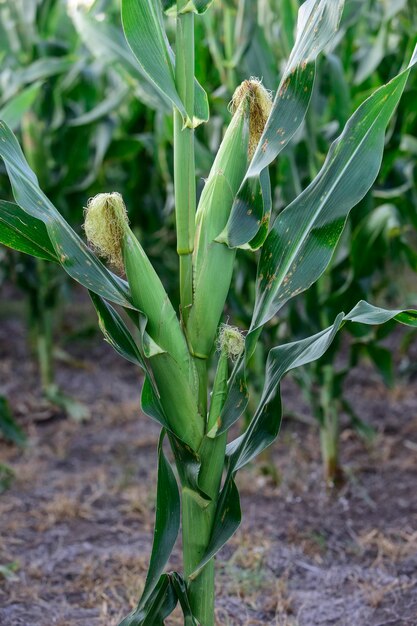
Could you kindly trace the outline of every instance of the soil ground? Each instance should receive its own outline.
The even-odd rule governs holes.
[[[17,418],[30,437],[24,451],[0,441],[0,461],[12,468],[14,477],[0,498],[0,625],[5,626],[115,626],[137,601],[146,571],[152,532],[158,427],[139,411],[140,381],[136,368],[118,357],[99,335],[74,339],[63,346],[72,359],[57,362],[57,379],[62,389],[88,405],[92,418],[82,425],[69,420],[40,398],[36,366],[28,354],[24,323],[18,315],[0,319],[0,393],[6,394]],[[348,397],[359,413],[379,431],[373,445],[366,445],[349,429],[343,430],[342,459],[348,480],[339,491],[328,492],[322,482],[318,436],[315,425],[288,418],[269,456],[241,472],[239,479],[244,515],[242,527],[218,558],[217,623],[223,626],[275,625],[282,626],[417,626],[417,381],[399,382],[395,390],[386,390],[371,368],[362,367],[349,376]],[[285,412],[309,415],[293,382],[287,378],[283,386]],[[76,310],[78,319],[92,314],[84,305]],[[178,614],[166,624],[182,624]],[[181,567],[177,552],[171,565]]]

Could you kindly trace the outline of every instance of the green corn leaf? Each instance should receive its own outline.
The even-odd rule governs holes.
[[[287,145],[302,123],[308,108],[314,83],[316,67],[316,59],[319,54],[331,40],[337,30],[345,0],[308,0],[301,7],[299,11],[296,42],[279,85],[272,110],[245,178],[235,199],[227,226],[217,241],[225,243],[231,247],[245,246],[254,239],[261,226],[263,234],[252,243],[251,247],[255,248],[261,245],[266,236],[269,217],[269,208],[266,201],[267,188],[260,178],[261,174]]]
[[[141,399],[141,408],[145,414],[157,422],[171,434],[171,428],[165,415],[158,393],[153,375],[151,370],[149,367],[142,388]]]
[[[35,83],[37,81],[44,81],[49,78],[58,75],[67,73],[73,66],[76,59],[72,56],[67,56],[63,57],[48,57],[37,60],[25,67],[16,69],[13,74],[13,79],[9,91],[6,91],[5,97],[11,97],[21,90],[24,85]]]
[[[155,626],[159,624],[163,626],[164,620],[174,609],[179,600],[184,613],[185,623],[190,626],[198,626],[198,623],[192,615],[187,596],[185,583],[179,574],[175,573],[166,574],[162,573],[168,561],[176,542],[180,526],[180,497],[177,482],[170,464],[163,453],[163,441],[166,431],[162,431],[159,442],[158,451],[158,474],[156,514],[153,545],[149,568],[142,596],[136,609],[126,618],[121,622],[120,626]]]
[[[153,544],[149,568],[143,592],[137,607],[128,617],[123,620],[120,626],[153,626],[157,624],[163,624],[163,620],[172,612],[179,600],[184,613],[185,623],[190,626],[198,626],[198,623],[193,616],[190,608],[184,581],[178,573],[162,574],[165,568],[176,542],[180,526],[180,497],[177,482],[173,471],[163,452],[163,442],[166,432],[162,430],[158,447],[158,475],[156,513]]]
[[[121,317],[114,308],[98,295],[90,291],[89,293],[97,313],[100,328],[102,331],[106,340],[122,357],[146,371],[146,365],[142,356],[129,330]]]
[[[229,54],[226,54],[225,65],[235,68],[239,68],[243,65],[246,71],[247,67],[248,57],[252,55],[253,50],[252,45],[256,38],[257,32],[264,32],[258,23],[258,8],[257,4],[251,0],[244,0],[234,5],[233,1],[229,5],[228,9],[232,22],[236,19],[236,24],[234,30],[234,44],[230,52],[231,58],[227,58]],[[256,67],[255,74],[262,76],[262,80],[266,80],[263,74],[263,61],[260,66]],[[275,75],[273,84],[275,87]],[[276,60],[274,57],[274,68]],[[249,76],[254,75],[249,72]]]
[[[366,47],[362,50],[363,54],[354,78],[354,84],[359,85],[369,78],[376,70],[386,55],[387,49],[387,41],[388,37],[387,28],[387,24],[383,23],[375,40],[369,48]]]
[[[200,624],[194,616],[191,609],[188,597],[186,584],[183,578],[177,573],[173,572],[174,573],[169,574],[173,587],[175,590],[180,604],[183,612],[184,620],[184,626],[200,626]]]
[[[192,614],[188,597],[186,584],[183,578],[176,572],[171,572],[168,574],[163,574],[160,578],[146,605],[143,609],[134,611],[118,625],[121,626],[165,626],[164,620],[172,613],[179,601],[183,612],[184,620],[184,626],[201,626],[197,619]]]
[[[102,62],[112,65],[117,65],[120,73],[122,69],[122,76],[129,84],[133,83],[138,98],[145,104],[151,108],[169,113],[172,107],[170,100],[155,86],[149,81],[148,77],[137,63],[136,59],[128,45],[121,29],[116,28],[113,24],[103,21],[98,21],[90,14],[80,10],[71,13],[74,24],[81,38],[92,54]]]
[[[280,425],[280,414],[276,420],[271,416],[269,408],[275,397],[280,381],[288,371],[312,362],[323,356],[332,343],[343,322],[343,314],[339,314],[332,326],[311,337],[274,348],[269,353],[267,362],[264,388],[258,408],[245,433],[229,445],[228,450],[230,457],[230,467],[236,472],[249,462],[264,449],[273,442],[278,434]]]
[[[329,72],[331,88],[331,92],[334,99],[334,113],[339,123],[339,127],[342,128],[346,123],[352,110],[350,88],[347,77],[346,77],[341,59],[337,56],[333,54],[328,54],[326,60]]]
[[[18,127],[24,114],[31,109],[39,93],[42,86],[42,82],[35,82],[35,83],[24,89],[15,96],[10,99],[0,110],[0,119],[4,120],[12,130],[16,130]]]
[[[4,122],[0,120],[0,155],[4,160],[11,183],[15,199],[20,208],[31,217],[42,222],[46,228],[50,242],[55,250],[55,254],[65,271],[74,279],[90,290],[113,302],[125,307],[132,308],[129,290],[126,283],[107,269],[88,248],[81,239],[73,230],[41,190],[35,175],[29,167],[15,136]],[[39,228],[36,233],[32,232],[31,237],[39,235],[40,239],[33,242],[43,247],[44,243],[44,231]],[[2,228],[0,221],[0,233]]]
[[[176,479],[172,469],[163,452],[163,441],[165,434],[164,430],[160,437],[158,449],[158,458],[159,456],[156,513],[154,539],[149,568],[142,597],[139,603],[139,607],[144,606],[155,588],[175,545],[180,526],[180,498]]]
[[[0,432],[5,439],[19,446],[24,446],[26,442],[26,435],[14,418],[8,402],[4,396],[0,395]]]
[[[280,13],[282,17],[282,25],[285,41],[288,47],[289,51],[293,48],[295,41],[294,42],[295,20],[296,12],[295,5],[293,0],[280,0]]]
[[[206,554],[196,569],[189,578],[191,579],[196,578],[201,570],[218,552],[230,539],[240,526],[241,520],[241,510],[239,492],[232,474],[227,477],[218,501],[209,545]]]
[[[350,313],[345,316],[344,320],[370,325],[382,324],[386,323],[392,319],[404,325],[415,327],[417,326],[417,313],[413,310],[397,310],[391,311],[378,307],[372,305],[362,300],[354,308]]]
[[[348,315],[339,314],[333,325],[312,337],[278,347],[271,350],[267,360],[265,385],[258,409],[248,429],[244,435],[230,445],[228,451],[230,458],[230,466],[236,471],[245,465],[264,449],[265,445],[259,443],[257,434],[260,430],[257,421],[263,422],[265,408],[271,401],[282,378],[288,371],[319,359],[327,351],[341,326],[348,322],[353,322],[368,325],[380,325],[392,320],[408,326],[417,327],[417,311],[411,310],[388,310],[373,306],[364,301],[360,301]],[[275,439],[275,435],[266,445],[270,443]]]
[[[387,387],[394,387],[395,380],[394,373],[394,365],[392,353],[390,349],[370,343],[371,344],[364,346],[367,354],[380,374],[384,382]]]
[[[189,12],[193,12],[199,14],[203,14],[209,7],[213,2],[213,0],[190,0],[181,12],[182,13]],[[177,4],[176,0],[162,0],[162,6],[165,13],[170,16],[177,16]]]
[[[207,95],[199,83],[195,80],[195,111],[186,111],[183,103],[176,89],[174,73],[175,63],[175,58],[169,43],[164,29],[162,8],[159,2],[152,0],[122,0],[122,20],[126,38],[129,45],[138,62],[150,81],[165,95],[180,112],[186,125],[194,127],[208,120],[209,115]]]
[[[40,220],[31,216],[14,203],[0,200],[0,243],[18,251],[23,252],[42,259],[58,263],[59,259],[49,237],[45,224]]]
[[[137,609],[131,612],[118,626],[164,626],[166,617],[170,615],[175,608],[177,603],[177,596],[171,582],[170,578],[167,574],[163,574],[160,578],[155,588],[149,598],[145,606],[141,609]]]
[[[228,472],[218,504],[211,539],[205,556],[193,574],[194,578],[204,565],[214,556],[236,531],[241,522],[239,495],[234,479],[236,472],[250,462],[276,439],[280,427],[282,414],[279,385],[285,374],[291,370],[315,361],[323,356],[332,343],[337,333],[344,324],[351,322],[373,325],[386,323],[392,319],[402,324],[417,327],[417,310],[397,310],[391,311],[375,307],[361,300],[347,316],[340,312],[333,325],[311,337],[273,348],[268,355],[264,388],[257,410],[244,434],[228,445],[227,451],[229,459]]]
[[[278,216],[264,244],[258,268],[256,301],[250,330],[255,331],[272,318],[286,302],[312,285],[324,271],[330,261],[350,211],[365,195],[376,179],[381,163],[384,146],[385,130],[403,92],[411,69],[417,61],[417,48],[408,68],[374,93],[361,105],[348,122],[342,134],[332,145],[323,168],[309,187]]]
[[[149,78],[181,112],[185,118],[186,113],[176,88],[170,46],[164,29],[162,12],[160,3],[149,0],[122,0],[122,21],[127,42],[143,70]]]
[[[109,115],[119,108],[125,99],[129,91],[129,90],[126,86],[117,89],[95,107],[89,111],[72,119],[68,122],[68,126],[79,126],[88,125],[96,122],[102,118]]]
[[[243,60],[245,76],[262,76],[262,81],[266,89],[270,90],[275,87],[277,80],[276,55],[268,43],[263,29],[259,24],[255,23],[253,33],[249,33],[248,47],[243,50],[244,54]]]
[[[210,499],[204,491],[199,487],[199,475],[201,467],[201,461],[199,455],[182,441],[169,433],[169,437],[171,446],[176,462],[177,469],[183,490],[192,491],[197,502],[203,507],[209,505]]]

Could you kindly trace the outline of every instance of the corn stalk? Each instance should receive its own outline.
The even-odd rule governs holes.
[[[177,604],[181,605],[186,626],[214,626],[214,557],[236,531],[241,519],[239,495],[235,480],[236,473],[270,445],[278,435],[281,420],[280,381],[288,371],[319,359],[328,350],[339,330],[348,323],[381,324],[391,320],[417,327],[417,311],[386,311],[361,301],[347,314],[341,312],[329,326],[315,335],[273,348],[266,357],[264,390],[244,434],[228,443],[229,428],[242,416],[248,403],[246,365],[259,340],[264,325],[275,316],[283,305],[316,282],[328,266],[351,209],[362,199],[375,181],[382,159],[385,132],[417,59],[415,52],[408,66],[368,98],[350,118],[314,181],[273,221],[268,168],[298,130],[307,112],[314,83],[317,57],[335,36],[343,7],[343,0],[308,0],[300,8],[295,42],[272,103],[259,81],[249,79],[237,88],[233,100],[233,113],[196,210],[193,137],[194,128],[208,119],[207,95],[194,77],[193,23],[211,4],[206,0],[183,2],[144,0],[122,0],[122,16],[126,38],[142,74],[174,109],[174,150],[181,308],[179,317],[138,239],[130,228],[126,209],[120,194],[100,194],[89,202],[84,229],[94,251],[80,239],[42,191],[11,130],[0,121],[0,151],[11,182],[16,203],[0,202],[0,240],[11,247],[58,264],[89,290],[104,336],[117,352],[143,370],[142,409],[161,425],[154,541],[147,578],[139,605],[121,622],[123,626],[162,626]],[[246,336],[237,329],[221,323],[238,248],[260,249],[253,316]],[[164,572],[180,531],[182,517],[184,572]],[[163,9],[177,17],[176,56],[172,50],[164,29]],[[172,448],[177,476],[164,452],[165,437]],[[131,318],[138,331],[135,339],[125,323],[123,310]],[[209,402],[208,371],[211,364],[215,370]],[[98,259],[99,255],[120,271],[113,273]]]

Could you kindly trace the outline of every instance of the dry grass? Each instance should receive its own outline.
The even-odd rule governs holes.
[[[268,624],[279,626],[297,626],[293,616],[293,605],[291,596],[288,589],[288,573],[284,573],[278,580],[267,567],[266,558],[272,547],[271,541],[266,538],[262,530],[251,529],[240,532],[232,538],[230,545],[233,550],[231,557],[222,564],[222,569],[217,584],[217,594],[219,598],[237,598],[241,609],[238,620],[234,621],[233,617],[220,608],[217,611],[217,624],[233,626],[266,624],[266,619]],[[261,620],[253,618],[250,614],[261,611],[267,618]]]
[[[74,520],[81,519],[92,521],[95,517],[90,502],[82,502],[79,494],[76,493],[71,495],[65,494],[56,494],[53,499],[40,506],[37,510],[32,513],[32,517],[36,522],[36,531],[42,533],[60,523],[69,523]]]
[[[357,537],[357,542],[363,551],[369,551],[375,556],[373,564],[373,567],[380,567],[387,561],[391,563],[398,562],[412,554],[417,554],[417,531],[407,530],[395,530],[382,532],[376,528]]]
[[[15,580],[0,579],[0,606],[11,607],[12,615],[17,615],[14,605],[31,613],[37,611],[32,623],[53,626],[116,626],[137,601],[144,583],[151,545],[155,494],[157,427],[138,412],[138,394],[130,368],[107,359],[105,368],[91,360],[92,388],[80,386],[80,391],[91,394],[92,421],[81,426],[59,419],[33,424],[32,419],[46,420],[49,412],[29,390],[35,386],[19,369],[20,363],[9,357],[24,387],[19,391],[21,418],[32,439],[24,452],[2,445],[2,461],[12,466],[17,475],[11,489],[0,498],[0,565],[16,563]],[[297,626],[310,620],[298,612],[307,595],[319,605],[329,591],[302,573],[297,564],[300,559],[324,575],[329,561],[337,579],[329,582],[336,587],[340,582],[339,600],[352,594],[362,605],[382,612],[379,622],[385,623],[387,602],[407,618],[414,589],[406,576],[396,577],[401,563],[417,552],[417,534],[412,527],[413,506],[410,494],[410,505],[385,521],[377,509],[368,505],[371,499],[387,516],[398,507],[398,481],[412,493],[417,428],[414,387],[392,402],[405,402],[407,419],[392,428],[391,403],[387,400],[386,420],[391,420],[387,434],[378,436],[368,451],[349,430],[343,441],[344,460],[349,462],[359,481],[348,484],[340,497],[329,499],[320,487],[321,471],[316,430],[298,422],[285,424],[279,441],[263,458],[263,467],[253,464],[238,476],[246,522],[219,557],[217,589],[217,626]],[[356,395],[369,403],[364,408],[364,417],[371,415],[373,398],[380,412],[386,407],[379,397],[387,391],[377,388]],[[167,626],[184,626],[179,608],[167,621]],[[72,618],[80,608],[95,617]],[[171,562],[176,569],[182,570],[178,551]],[[368,499],[357,497],[359,485],[370,494]],[[56,612],[53,618],[48,617],[45,606]],[[410,528],[398,530],[398,519],[402,525],[410,524]],[[346,577],[346,571],[357,573],[357,577]],[[347,623],[367,623],[350,621],[351,613],[346,614]],[[381,412],[381,430],[385,422]],[[29,623],[29,617],[19,623]]]
[[[362,589],[366,602],[374,609],[378,608],[390,599],[395,599],[395,595],[401,594],[415,587],[415,583],[405,583],[397,580],[385,585],[377,586],[373,584],[364,585]]]

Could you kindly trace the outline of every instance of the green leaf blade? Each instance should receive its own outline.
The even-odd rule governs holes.
[[[197,14],[204,14],[213,2],[213,0],[189,0],[182,13],[189,12],[193,12]],[[168,15],[173,16],[177,16],[177,4],[176,0],[162,0],[162,4],[164,12]]]
[[[40,81],[32,84],[28,87],[19,92],[16,96],[12,97],[0,110],[0,119],[4,120],[12,130],[16,130],[20,123],[25,113],[31,109],[39,93],[42,86]]]
[[[122,0],[122,21],[126,39],[133,53],[149,80],[157,86],[160,91],[166,95],[181,112],[185,116],[185,111],[176,89],[174,75],[174,70],[170,53],[170,47],[163,26],[163,21],[160,3],[149,0]]]
[[[415,53],[409,67],[373,94],[361,105],[348,122],[342,134],[332,145],[323,168],[311,185],[278,216],[264,244],[258,268],[256,302],[250,331],[258,329],[274,316],[286,302],[312,285],[324,271],[330,261],[351,209],[364,197],[376,178],[381,164],[384,146],[385,129],[396,107],[404,89],[411,69],[417,59]]]
[[[278,435],[281,423],[282,411],[280,393],[280,383],[286,373],[295,368],[308,364],[322,357],[330,347],[339,331],[346,322],[353,322],[374,325],[385,323],[393,319],[400,323],[415,327],[417,326],[417,310],[386,310],[361,301],[347,315],[340,313],[331,326],[310,337],[273,348],[268,355],[264,388],[258,407],[246,431],[227,446],[227,453],[229,458],[228,471],[220,498],[217,506],[211,539],[206,554],[193,575],[194,577],[206,563],[211,560],[236,531],[240,523],[240,514],[239,495],[234,479],[237,472],[273,443]]]
[[[149,569],[140,605],[144,605],[152,592],[155,588],[173,550],[180,529],[180,497],[177,482],[173,471],[163,452],[163,440],[166,433],[162,432],[158,448],[158,478],[157,493],[156,514],[153,545]]]
[[[29,166],[17,141],[16,137],[4,122],[0,120],[0,155],[3,159],[11,182],[14,196],[17,203],[23,211],[33,218],[44,223],[51,243],[62,266],[69,275],[88,289],[115,303],[128,308],[133,308],[127,283],[108,270],[97,258],[73,230],[41,190],[36,176]]]
[[[133,84],[138,98],[148,106],[153,109],[169,113],[172,107],[170,101],[148,78],[137,61],[131,49],[127,43],[122,30],[117,28],[109,22],[98,21],[91,13],[87,13],[81,10],[71,12],[74,24],[82,40],[94,56],[102,62],[116,66],[121,73],[125,83]]]
[[[51,242],[46,228],[44,224],[41,220],[35,218],[24,211],[16,204],[6,201],[0,200],[0,243],[18,251],[52,262],[59,262],[56,252]]]
[[[5,439],[17,445],[22,447],[26,444],[27,438],[25,433],[16,421],[13,415],[8,402],[5,397],[0,395],[0,432]],[[2,467],[0,463],[0,468]]]
[[[141,354],[129,330],[121,317],[114,308],[98,295],[93,292],[89,292],[92,301],[97,313],[100,328],[104,335],[106,340],[122,357],[146,371],[146,366]]]
[[[304,120],[310,101],[314,84],[316,69],[316,58],[334,36],[340,21],[345,0],[307,0],[299,10],[296,42],[278,88],[271,112],[247,173],[233,205],[230,218],[221,239],[231,247],[242,247],[256,237],[251,247],[256,248],[262,244],[267,234],[265,226],[269,221],[269,207],[266,199],[267,191],[259,181],[262,174],[288,144]],[[256,238],[258,231],[263,227],[263,235]],[[254,192],[262,187],[262,193]]]
[[[209,115],[207,94],[199,83],[195,80],[195,106],[194,111],[186,111],[184,104],[181,99],[176,88],[174,71],[175,65],[175,58],[169,43],[164,29],[162,8],[159,1],[149,0],[122,0],[122,20],[126,39],[137,61],[150,82],[180,111],[185,125],[193,127],[208,120]]]

